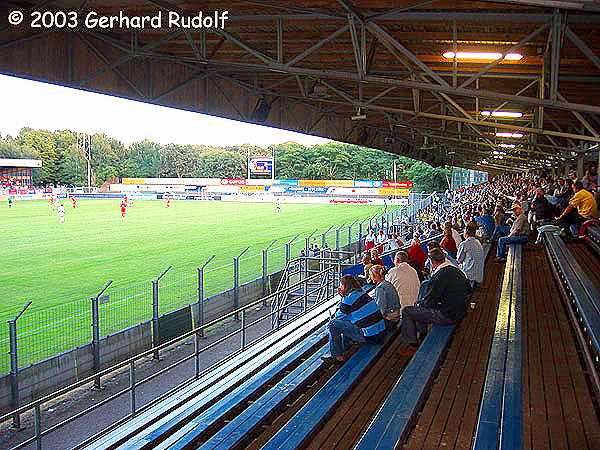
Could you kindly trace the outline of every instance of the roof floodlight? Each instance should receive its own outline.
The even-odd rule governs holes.
[[[443,57],[449,59],[454,59],[456,55],[456,59],[486,60],[494,61],[502,58],[503,53],[495,52],[458,52],[448,51],[443,53]],[[509,53],[504,56],[504,60],[514,61],[518,61],[522,59],[523,55],[516,53]]]

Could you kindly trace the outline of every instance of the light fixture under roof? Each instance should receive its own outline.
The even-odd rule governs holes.
[[[499,147],[506,148],[511,148],[511,149],[516,147],[516,145],[514,144],[501,143],[500,142]]]
[[[502,58],[502,53],[496,52],[458,52],[448,51],[443,53],[443,57],[447,59],[455,59],[453,58],[460,59],[483,60],[495,61]],[[509,53],[504,56],[503,60],[513,61],[517,61],[521,60],[523,56],[518,53]]]
[[[518,132],[497,132],[494,134],[498,137],[516,138],[520,138],[523,137],[523,134]]]
[[[511,118],[519,118],[523,116],[523,112],[507,111],[490,111],[484,110],[486,111],[481,111],[480,114],[484,116],[500,117]]]

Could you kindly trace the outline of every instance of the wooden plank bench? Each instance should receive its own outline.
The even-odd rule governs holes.
[[[171,420],[151,429],[142,439],[137,441],[150,444],[157,449],[180,449],[197,440],[200,436],[226,416],[229,412],[245,402],[258,390],[269,383],[292,364],[304,355],[312,353],[317,345],[322,348],[320,344],[326,336],[326,329],[310,336],[266,367],[245,381],[224,397],[215,402],[195,402],[191,405],[184,405],[173,412]],[[137,444],[123,448],[140,448]],[[171,432],[172,427],[177,427],[176,432]],[[198,410],[202,411],[199,415]]]
[[[286,325],[255,345],[251,346],[208,373],[203,377],[183,387],[164,400],[105,434],[85,448],[89,450],[96,449],[116,448],[138,434],[145,431],[148,425],[158,423],[183,404],[198,397],[218,385],[227,385],[231,390],[236,386],[231,381],[235,379],[242,380],[239,376],[242,372],[247,375],[262,368],[293,345],[305,339],[326,323],[340,298],[335,297],[295,320]]]
[[[337,372],[327,382],[286,424],[282,429],[278,432],[263,446],[263,450],[297,449],[307,442],[318,427],[328,416],[339,401],[357,383],[361,376],[371,365],[384,350],[390,338],[383,344],[363,344]]]
[[[552,263],[552,269],[556,276],[561,282],[561,286],[570,301],[577,320],[581,325],[581,331],[585,334],[586,344],[592,353],[593,363],[598,365],[600,352],[600,291],[589,278],[558,235],[547,233],[543,236],[547,252]]]
[[[255,429],[261,425],[273,411],[277,410],[283,406],[294,392],[315,376],[323,365],[320,357],[327,353],[329,347],[325,345],[318,351],[254,402],[234,419],[222,428],[199,448],[203,450],[223,450],[233,448],[239,445],[251,430]]]
[[[354,450],[382,450],[395,448],[405,441],[427,393],[428,387],[432,382],[435,370],[440,363],[443,355],[450,342],[456,326],[433,326],[422,344],[405,369],[380,409],[371,422],[369,426],[356,445]],[[491,247],[487,244],[484,248],[484,259],[486,258]]]
[[[521,317],[522,265],[522,245],[510,245],[503,280],[494,334],[490,351],[483,394],[481,399],[476,433],[473,446],[473,450],[502,449],[517,450],[523,448],[522,373],[522,340]]]
[[[435,369],[444,351],[448,347],[455,325],[450,326],[434,326],[429,333],[405,369],[381,408],[356,446],[355,450],[377,450],[392,449],[405,439],[410,429],[411,424],[426,393],[426,389],[432,378]]]
[[[600,226],[594,225],[588,228],[584,237],[584,238],[587,243],[595,252],[598,257],[600,257]]]

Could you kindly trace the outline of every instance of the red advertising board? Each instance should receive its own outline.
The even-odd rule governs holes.
[[[221,178],[221,184],[224,185],[238,185],[236,186],[242,185],[246,185],[246,179],[227,178],[223,178],[222,180]]]
[[[411,181],[399,181],[397,182],[385,180],[383,182],[383,187],[386,188],[413,188],[413,182]]]

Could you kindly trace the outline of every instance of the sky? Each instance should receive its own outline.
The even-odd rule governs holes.
[[[265,147],[269,145],[291,141],[306,145],[325,143],[329,140],[313,136],[257,125],[128,100],[19,78],[0,75],[0,96],[3,112],[0,122],[0,134],[16,136],[22,127],[52,130],[67,129],[78,132],[95,133],[104,133],[120,140],[127,144],[145,138],[163,144],[174,143],[180,144],[231,145],[248,143]]]

